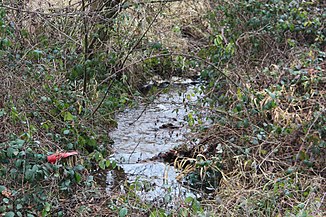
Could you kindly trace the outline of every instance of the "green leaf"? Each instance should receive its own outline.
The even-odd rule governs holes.
[[[14,217],[15,215],[15,213],[11,211],[9,212],[8,212],[3,216],[8,217]]]
[[[99,167],[104,170],[106,167],[105,162],[106,164],[106,160],[104,159],[99,162]]]
[[[117,162],[113,161],[111,163],[113,169],[115,169],[117,166]]]
[[[91,139],[87,139],[87,144],[92,147],[96,147],[97,145],[97,143],[95,139],[93,138],[89,138]]]
[[[71,113],[67,111],[67,112],[64,113],[64,121],[72,121],[74,117]]]
[[[47,201],[45,204],[44,210],[47,212],[49,212],[51,210],[51,206]]]
[[[290,167],[286,170],[286,174],[293,174],[291,173],[295,172],[296,168],[294,167]]]
[[[85,169],[85,167],[84,166],[79,164],[80,165],[76,165],[74,168],[74,170],[79,171],[81,171]]]
[[[76,182],[79,183],[81,180],[81,176],[78,172],[74,172],[76,173],[74,174]]]
[[[3,205],[1,206],[0,207],[0,213],[4,213],[6,211],[6,207],[7,206]]]
[[[2,191],[6,190],[6,187],[2,185],[0,185],[0,193],[2,193]]]
[[[1,44],[5,46],[2,47],[7,47],[11,45],[11,43],[9,39],[5,38],[3,40],[2,38]]]
[[[214,43],[217,47],[221,47],[219,46],[223,47],[223,39],[222,35],[216,35],[216,38],[214,39]]]
[[[0,109],[0,117],[4,116],[6,114],[4,110],[5,109]]]
[[[193,198],[190,196],[188,196],[185,200],[186,203],[189,203],[193,201]]]
[[[152,43],[151,46],[152,49],[157,49],[157,50],[162,48],[162,44],[159,42],[154,42],[156,43]]]
[[[265,89],[265,90],[273,100],[274,99],[276,98],[276,94],[275,93],[270,91],[267,89]]]
[[[68,143],[66,147],[67,147],[68,150],[72,150],[74,147],[75,146],[71,143]]]
[[[17,211],[18,210],[23,208],[22,204],[17,204],[16,207]]]
[[[63,131],[64,135],[68,135],[70,131],[70,130],[67,129]]]
[[[43,102],[47,102],[47,97],[43,96],[42,95],[41,99]]]
[[[257,138],[255,136],[251,142],[252,144],[257,145],[259,144],[259,142]]]
[[[59,211],[57,214],[58,217],[62,217],[63,215],[63,211]]]
[[[111,162],[110,160],[106,160],[106,167],[108,168],[110,166]]]
[[[199,200],[198,202],[195,198],[192,204],[192,207],[194,211],[199,211],[200,209],[200,205]]]
[[[8,157],[12,157],[18,155],[18,153],[19,153],[17,149],[10,147],[7,149],[7,155]]]
[[[303,161],[305,165],[309,167],[313,167],[314,163],[310,161],[305,159],[304,161]]]
[[[121,208],[119,212],[119,217],[125,217],[128,213],[128,209],[126,208]]]
[[[25,179],[28,180],[32,180],[34,176],[34,174],[35,174],[33,170],[29,169],[25,172]]]
[[[44,53],[40,50],[37,50],[37,49],[33,51],[35,54],[41,54]]]
[[[243,126],[246,128],[250,127],[249,126],[249,120],[247,118],[243,120]]]

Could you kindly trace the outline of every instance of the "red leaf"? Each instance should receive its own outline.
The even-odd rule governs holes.
[[[53,164],[55,163],[62,158],[66,158],[73,155],[77,155],[79,153],[75,151],[71,151],[73,152],[56,153],[48,156],[47,157],[48,162]]]

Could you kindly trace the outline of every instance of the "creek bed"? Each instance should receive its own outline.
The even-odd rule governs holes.
[[[130,183],[137,182],[141,183],[142,187],[138,192],[142,199],[146,200],[155,201],[163,200],[166,195],[172,195],[178,198],[187,194],[193,194],[187,189],[182,186],[177,181],[178,172],[170,165],[163,162],[148,160],[161,153],[167,152],[176,147],[185,143],[187,139],[187,135],[190,131],[188,126],[187,117],[192,107],[196,102],[200,96],[197,92],[199,85],[178,85],[169,88],[168,92],[159,94],[151,104],[143,104],[136,108],[128,109],[116,116],[118,127],[109,134],[114,142],[113,146],[114,154],[112,157],[118,164],[122,171],[111,170],[107,176],[108,192],[118,187],[122,188],[122,182],[126,180]]]

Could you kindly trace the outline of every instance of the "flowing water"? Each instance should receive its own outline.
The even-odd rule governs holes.
[[[195,93],[199,86],[193,85],[182,86],[178,85],[170,88],[168,92],[159,94],[153,102],[149,104],[143,104],[136,108],[128,109],[116,116],[118,127],[109,134],[114,141],[113,148],[115,153],[112,157],[118,164],[122,171],[110,171],[107,176],[108,192],[113,188],[122,187],[121,183],[127,179],[131,183],[136,181],[140,181],[142,188],[138,192],[141,197],[146,200],[156,201],[163,200],[166,195],[180,196],[191,192],[180,185],[177,181],[177,171],[171,166],[163,162],[153,161],[149,159],[161,153],[167,152],[175,147],[184,143],[190,130],[188,126],[187,117],[190,112],[192,107],[200,95]]]

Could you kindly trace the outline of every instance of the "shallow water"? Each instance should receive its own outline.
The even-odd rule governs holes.
[[[189,191],[181,186],[176,180],[178,173],[173,167],[163,162],[150,161],[149,159],[161,153],[167,152],[173,148],[184,143],[190,130],[187,123],[187,116],[191,110],[191,106],[195,103],[199,96],[195,92],[197,86],[182,87],[178,86],[170,89],[167,93],[163,93],[157,96],[153,102],[147,105],[140,105],[138,108],[128,109],[116,116],[118,128],[111,132],[110,135],[114,142],[113,146],[114,154],[112,157],[123,170],[124,176],[118,176],[115,171],[110,171],[107,176],[108,190],[117,187],[119,179],[126,179],[131,183],[137,180],[150,183],[150,188],[138,191],[144,200],[156,201],[160,200],[166,193],[184,195]]]

